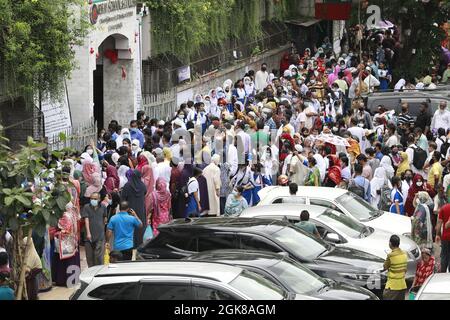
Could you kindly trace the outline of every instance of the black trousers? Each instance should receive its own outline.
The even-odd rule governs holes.
[[[226,201],[226,197],[220,197],[220,215],[224,215]]]
[[[132,259],[133,250],[131,247],[130,249],[124,250],[121,251],[123,257],[122,260],[125,261],[131,261]]]

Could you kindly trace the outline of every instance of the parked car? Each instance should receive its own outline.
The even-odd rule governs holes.
[[[415,300],[450,300],[450,273],[437,273],[430,276],[425,282],[420,289],[415,298]]]
[[[441,101],[447,101],[447,105],[450,105],[450,86],[446,85],[437,87],[439,88],[435,90],[425,90],[413,92],[378,92],[368,95],[366,99],[366,105],[368,110],[373,114],[378,111],[378,106],[383,105],[388,110],[395,110],[397,114],[401,113],[401,103],[408,102],[409,112],[414,119],[419,113],[419,108],[421,103],[426,102],[429,106],[428,110],[431,116],[437,110]]]
[[[275,186],[271,186],[260,190],[258,194],[261,200],[258,206],[273,204],[288,203],[292,203],[305,205],[316,205],[336,210],[357,221],[367,226],[386,231],[395,234],[410,236],[411,230],[411,220],[407,217],[392,213],[379,210],[355,194],[347,190],[338,188],[318,187],[307,187],[303,186],[299,187],[296,196],[290,196],[288,187]]]
[[[370,290],[378,293],[379,288],[383,288],[386,280],[386,274],[381,272],[384,260],[376,256],[354,249],[338,247],[318,239],[287,222],[261,219],[235,218],[220,218],[178,219],[159,227],[160,234],[155,238],[141,245],[137,251],[137,259],[180,259],[199,252],[224,249],[260,250],[276,253],[284,252],[290,257],[299,262],[320,276],[326,278],[330,278],[336,281],[349,283],[357,286],[366,287]]]
[[[252,218],[275,219],[280,220],[285,219],[294,224],[300,222],[300,214],[302,210],[307,210],[310,215],[310,221],[315,223],[319,233],[324,240],[342,247],[356,249],[379,257],[385,259],[390,250],[389,245],[389,239],[393,234],[385,231],[366,226],[338,211],[319,206],[283,204],[284,205],[272,205],[260,206],[246,209],[239,217]],[[400,236],[400,247],[407,252],[409,257],[408,264],[407,281],[412,284],[414,278],[417,264],[420,258],[420,249],[412,239],[404,236]]]
[[[260,251],[236,250],[217,250],[199,253],[186,258],[188,260],[218,262],[225,263],[240,267],[258,274],[266,278],[282,287],[287,291],[305,296],[309,296],[323,300],[378,300],[377,296],[366,289],[339,282],[329,279],[322,278],[296,261],[284,255]]]
[[[206,262],[186,261],[179,260],[171,261],[130,262],[91,267],[80,274],[80,286],[70,300],[284,300],[289,300],[297,298],[295,294],[290,293],[259,275],[245,269],[225,264]]]

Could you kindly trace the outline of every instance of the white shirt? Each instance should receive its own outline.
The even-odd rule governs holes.
[[[395,134],[391,136],[390,136],[386,142],[386,146],[391,147],[395,145],[396,145],[400,144],[398,143],[398,139],[396,135]]]
[[[196,124],[195,117],[197,114],[197,121],[198,121],[202,124],[206,123],[207,119],[206,117],[206,113],[204,112],[198,112],[194,110],[190,111],[187,117],[187,122],[192,121]]]
[[[299,132],[302,127],[302,122],[304,127],[306,125],[307,117],[305,113],[306,112],[301,112],[297,117],[296,122],[296,124]]]
[[[181,150],[179,143],[174,143],[176,144],[173,144],[170,148],[173,158],[181,159],[180,158],[180,148]]]
[[[256,72],[255,77],[255,88],[258,92],[263,90],[269,83],[269,75],[267,71],[264,71],[260,70]]]
[[[366,77],[364,81],[367,86],[369,87],[369,91],[372,92],[373,92],[374,87],[376,87],[380,86],[380,82],[377,78],[370,74],[370,75]]]
[[[198,194],[198,200],[200,200],[199,184],[196,178],[195,177],[191,177],[188,182],[188,193],[189,195],[195,193],[193,192],[197,192]]]
[[[238,167],[238,153],[237,149],[234,145],[230,144],[232,145],[228,145],[227,162],[229,163],[230,167],[230,176],[234,176],[236,174]]]
[[[348,166],[344,168],[343,168],[341,172],[341,175],[342,179],[346,180],[350,180],[351,178],[351,174],[350,167]]]
[[[436,130],[440,128],[444,128],[446,130],[450,128],[450,112],[446,108],[444,111],[438,110],[435,113],[432,119],[431,124],[431,130],[435,129]]]
[[[240,130],[237,134],[238,137],[239,135],[242,139],[242,141],[244,148],[243,152],[245,153],[249,153],[250,150],[251,140],[250,136],[245,132],[242,130]],[[238,143],[238,148],[239,146],[239,141]]]

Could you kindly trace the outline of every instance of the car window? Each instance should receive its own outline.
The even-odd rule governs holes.
[[[276,285],[272,282],[259,275],[249,271],[243,270],[234,280],[229,283],[230,285],[254,300],[281,300],[287,297],[288,293],[280,287]]]
[[[191,285],[187,283],[174,284],[154,283],[144,283],[142,286],[141,292],[138,300],[193,300],[192,289]]]
[[[198,252],[213,250],[228,249],[237,249],[238,246],[235,234],[209,234],[211,235],[206,235],[198,237]]]
[[[221,290],[214,288],[210,288],[203,286],[196,286],[198,285],[194,286],[194,290],[196,294],[196,299],[199,300],[238,300],[237,298]]]
[[[378,209],[375,208],[358,196],[351,193],[347,193],[337,198],[336,202],[344,208],[350,214],[355,218],[360,221],[366,221],[371,219],[378,214]]]
[[[248,235],[243,234],[239,235],[241,247],[239,248],[246,250],[259,250],[273,252],[278,252],[283,251],[283,250],[274,244],[272,244],[267,240],[261,237],[253,235]]]
[[[106,284],[98,287],[92,291],[88,293],[88,296],[94,298],[104,300],[136,300],[138,295],[139,283],[114,283],[112,284]]]
[[[341,211],[336,205],[329,201],[325,200],[317,199],[312,199],[311,197],[310,202],[310,204],[328,208],[331,209],[339,211]]]
[[[282,229],[272,234],[273,237],[283,245],[287,247],[290,251],[298,257],[302,259],[307,261],[311,261],[315,259],[319,256],[329,251],[329,245],[313,236],[308,234],[296,226],[289,226]]]
[[[196,244],[195,239],[191,238],[190,239],[186,238],[180,238],[176,237],[178,238],[170,239],[168,240],[166,244],[178,249],[188,251],[192,251],[196,252]]]
[[[334,229],[352,238],[359,238],[364,234],[366,229],[364,225],[345,215],[336,211],[331,210],[327,210],[319,216],[319,220],[325,224],[329,225]]]

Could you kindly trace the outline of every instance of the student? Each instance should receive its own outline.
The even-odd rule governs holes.
[[[7,282],[8,276],[8,275],[4,273],[0,273],[0,300],[15,300],[15,297],[14,292],[9,286]]]

